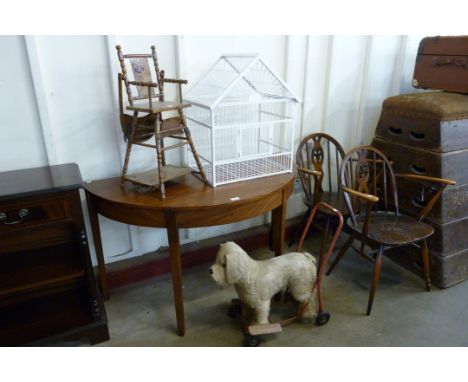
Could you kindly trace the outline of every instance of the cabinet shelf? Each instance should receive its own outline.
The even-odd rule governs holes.
[[[44,287],[50,287],[84,276],[84,270],[79,260],[77,244],[71,243],[28,251],[15,252],[0,255],[0,298],[5,298],[14,295],[29,292]]]
[[[83,286],[79,287],[72,285],[71,289],[59,290],[55,293],[51,291],[48,295],[40,297],[24,303],[12,306],[6,309],[2,309],[0,317],[0,343],[4,346],[16,345],[20,343],[31,342],[40,339],[45,336],[49,336],[92,323],[93,319],[89,305]]]

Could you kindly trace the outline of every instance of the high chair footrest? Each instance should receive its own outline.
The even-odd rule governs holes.
[[[124,176],[124,180],[131,182],[135,184],[154,187],[159,187],[159,181],[158,168],[147,171]],[[164,182],[183,176],[191,172],[193,170],[188,167],[183,167],[170,165],[166,165],[162,167],[163,173]]]

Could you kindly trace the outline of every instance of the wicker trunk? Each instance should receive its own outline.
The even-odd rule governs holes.
[[[385,100],[372,145],[383,151],[393,162],[395,173],[410,173],[435,177],[453,179],[457,182],[457,186],[447,188],[443,193],[426,220],[435,228],[434,234],[428,240],[432,282],[439,287],[447,288],[468,278],[468,126],[468,95],[464,95],[445,92],[427,92],[391,97]],[[415,216],[419,214],[435,191],[429,187],[422,188],[420,183],[404,179],[398,179],[400,210],[404,213]],[[417,274],[423,273],[418,251],[412,248],[399,248],[388,251],[388,255],[394,260]]]

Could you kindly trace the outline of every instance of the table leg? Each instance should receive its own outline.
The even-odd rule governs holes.
[[[271,249],[275,252],[275,256],[279,256],[283,253],[285,234],[285,223],[287,203],[287,199],[283,190],[282,200],[282,204],[276,208],[272,210],[271,225],[270,233],[271,237]]]
[[[169,212],[165,215],[171,263],[172,280],[173,288],[174,300],[177,322],[177,333],[180,337],[185,335],[185,325],[182,286],[182,275],[181,264],[180,249],[179,236],[177,224],[177,217],[175,213]]]
[[[105,301],[109,300],[109,293],[107,283],[107,276],[105,263],[102,246],[101,235],[99,224],[98,215],[94,207],[92,199],[88,193],[86,193],[87,204],[88,208],[89,217],[91,225],[93,238],[98,266],[98,280],[101,292]]]

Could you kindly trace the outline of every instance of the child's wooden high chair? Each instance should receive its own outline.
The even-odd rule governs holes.
[[[135,54],[123,55],[120,45],[116,46],[121,68],[118,79],[119,86],[120,119],[127,145],[125,159],[121,175],[122,183],[129,181],[135,184],[153,187],[159,186],[162,199],[165,199],[165,182],[192,171],[191,168],[170,165],[166,165],[165,151],[188,144],[197,164],[198,172],[205,182],[206,176],[186,123],[183,109],[192,106],[187,103],[182,103],[182,84],[187,84],[186,80],[164,78],[164,71],[159,69],[158,59],[156,53],[155,47],[151,46],[152,54]],[[131,175],[127,175],[131,150],[133,145],[137,145],[155,149],[157,154],[157,173],[153,170]],[[164,100],[164,83],[178,84],[178,100],[170,102]],[[133,116],[125,113],[122,94],[122,81],[125,85],[129,104],[125,109],[133,112]],[[164,138],[173,138],[181,141],[181,142],[164,147]],[[130,63],[133,75],[133,81],[129,78],[126,65],[127,59]],[[156,82],[153,82],[150,66],[150,60],[153,61]],[[163,119],[163,112],[173,112],[177,116]],[[154,136],[156,145],[144,143]],[[146,113],[142,118],[139,113]],[[145,102],[135,103],[142,100]],[[136,91],[135,95],[132,90]]]

